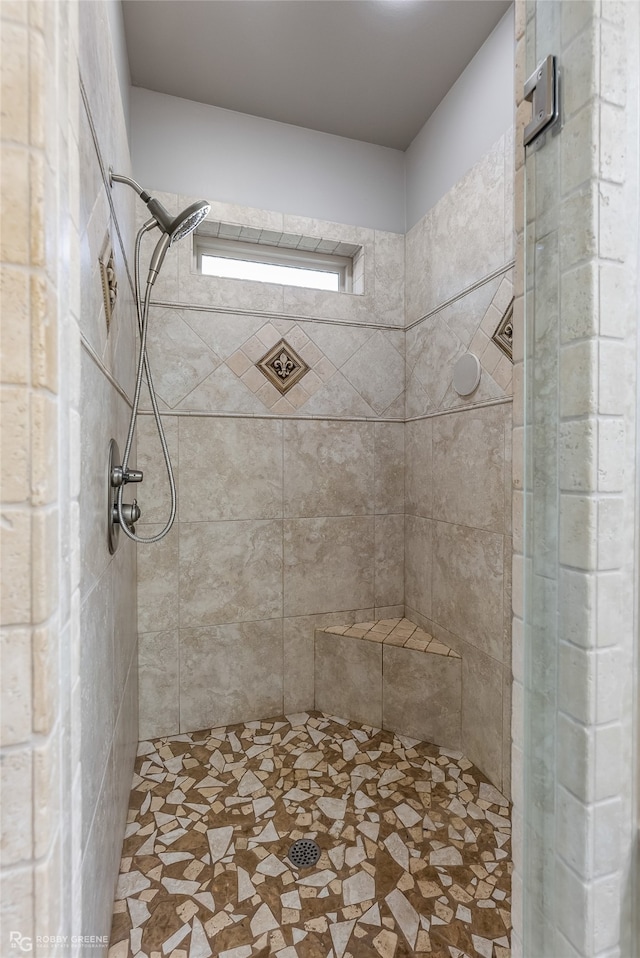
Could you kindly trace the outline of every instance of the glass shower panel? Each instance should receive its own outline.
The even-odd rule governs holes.
[[[524,955],[545,956],[555,955],[556,903],[555,870],[556,814],[556,720],[558,631],[559,527],[558,451],[559,409],[559,344],[560,284],[559,270],[560,216],[560,138],[548,133],[527,149],[525,172],[525,553],[524,563],[525,679],[525,753],[524,914]],[[561,2],[529,3],[526,49],[526,76],[530,76],[545,56],[558,53],[557,44],[560,34]]]

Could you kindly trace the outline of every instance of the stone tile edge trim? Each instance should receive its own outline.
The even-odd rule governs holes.
[[[469,286],[460,291],[453,296],[437,305],[422,316],[408,324],[404,327],[405,331],[409,331],[456,302],[500,276],[508,272],[515,267],[515,260],[511,259],[501,267],[488,274]]]
[[[330,626],[315,631],[320,632],[361,639],[369,642],[405,648],[452,658],[461,658],[460,654],[439,641],[406,618],[391,618],[342,626]]]
[[[150,308],[156,308],[213,313],[227,314],[231,312],[238,315],[260,317],[269,320],[286,318],[292,322],[301,321],[322,325],[388,330],[396,332],[405,331],[405,327],[397,325],[372,321],[361,321],[357,320],[314,316],[306,314],[289,313],[285,314],[281,311],[255,309],[233,305],[232,311],[227,304],[219,306],[174,300],[159,299],[150,301]],[[491,276],[484,279],[477,285],[481,285],[495,277]],[[445,304],[436,308],[443,309]],[[456,299],[465,294],[461,293]],[[422,318],[416,322],[422,322]]]
[[[287,415],[264,412],[255,413],[245,412],[213,412],[205,410],[176,410],[162,409],[161,414],[163,420],[170,417],[183,418],[187,417],[233,419],[283,419],[287,421],[313,421],[393,423],[402,424],[441,417],[499,405],[507,404],[511,405],[513,401],[511,396],[494,400],[441,410],[409,418],[360,416],[334,416],[323,414],[314,416],[298,414]],[[149,409],[139,409],[139,416],[152,416],[153,412]]]

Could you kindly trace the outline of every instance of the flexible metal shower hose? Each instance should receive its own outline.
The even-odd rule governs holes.
[[[134,264],[135,272],[135,288],[136,308],[140,338],[140,347],[134,396],[129,427],[122,463],[123,475],[126,475],[137,419],[143,373],[145,371],[154,416],[169,480],[171,499],[170,515],[166,525],[159,533],[151,537],[141,537],[130,529],[123,515],[123,498],[125,482],[119,486],[117,496],[117,510],[120,527],[128,538],[139,543],[154,543],[165,537],[173,525],[176,512],[176,491],[172,467],[155,394],[146,347],[148,324],[148,317],[152,283],[147,282],[143,303],[141,299],[140,276],[140,247],[143,234],[157,226],[156,219],[151,219],[142,226],[136,235]]]

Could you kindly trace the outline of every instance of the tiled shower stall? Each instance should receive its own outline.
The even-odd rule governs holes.
[[[179,498],[178,533],[138,551],[141,733],[151,737],[314,706],[314,629],[406,614],[463,655],[462,748],[500,788],[509,784],[510,594],[510,433],[511,362],[490,339],[512,299],[512,242],[511,131],[407,235],[397,234],[216,203],[208,217],[215,222],[355,244],[364,250],[364,293],[360,295],[281,287],[199,275],[190,246],[181,246],[154,288],[150,355],[177,469]],[[141,420],[138,464],[154,482],[140,492],[143,534],[155,534],[168,507],[160,448],[150,415]],[[285,397],[269,384],[255,364],[283,337],[312,368]],[[452,365],[470,348],[482,358],[482,382],[469,402],[451,389]],[[163,194],[165,205],[176,212],[191,199]]]
[[[621,360],[634,357],[637,268],[637,213],[637,4],[604,2],[516,3],[518,119],[405,234],[212,200],[211,222],[353,244],[363,249],[363,292],[341,295],[198,276],[187,241],[171,250],[154,291],[149,349],[178,484],[179,512],[172,534],[157,545],[134,547],[122,534],[116,557],[106,550],[104,497],[108,440],[124,440],[134,382],[136,326],[132,294],[132,253],[138,209],[130,190],[108,188],[108,170],[131,173],[128,89],[121,85],[122,32],[111,2],[2,2],[2,639],[2,947],[14,936],[92,934],[105,952],[138,740],[312,710],[316,704],[316,631],[405,617],[460,657],[460,749],[485,778],[483,797],[514,794],[514,954],[532,955],[521,914],[544,915],[562,955],[621,957],[620,930],[632,911],[633,769],[632,739],[634,643],[635,371],[631,362],[619,392]],[[542,872],[531,872],[532,808],[522,785],[533,742],[523,620],[530,567],[524,541],[524,233],[537,242],[551,234],[546,185],[559,175],[564,187],[559,254],[578,257],[561,273],[566,337],[549,354],[562,360],[563,404],[554,413],[577,443],[573,462],[562,466],[559,574],[573,583],[559,617],[563,660],[550,720],[562,768],[549,767],[560,815],[542,822],[548,851]],[[563,55],[568,119],[559,166],[537,156],[537,214],[526,214],[522,128],[530,108],[520,100],[526,66],[549,51]],[[141,535],[157,532],[169,509],[163,467],[148,408],[139,419],[137,465],[143,470]],[[287,397],[278,396],[254,365],[280,338],[289,342],[311,369]],[[481,358],[482,382],[470,400],[451,389],[451,367],[468,350]],[[514,295],[514,364],[490,340]],[[97,262],[113,253],[118,286],[116,308],[108,318]],[[536,277],[537,309],[549,308],[548,274]],[[170,211],[193,197],[159,192]],[[515,543],[512,652],[512,534]],[[590,143],[582,162],[572,145]],[[314,736],[326,718],[307,720]],[[363,669],[363,690],[377,678]],[[592,244],[577,248],[576,232]],[[53,943],[50,955],[70,953]]]

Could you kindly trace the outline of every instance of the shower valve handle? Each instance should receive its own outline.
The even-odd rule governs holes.
[[[112,468],[111,481],[111,485],[115,488],[127,483],[134,482],[139,482],[143,481],[143,472],[140,470],[129,470],[123,471],[122,466],[116,466]]]
[[[131,504],[122,504],[122,514],[127,526],[133,530],[133,525],[137,522],[141,515],[141,511],[135,498]],[[114,521],[119,522],[118,511],[117,506],[114,506]]]

